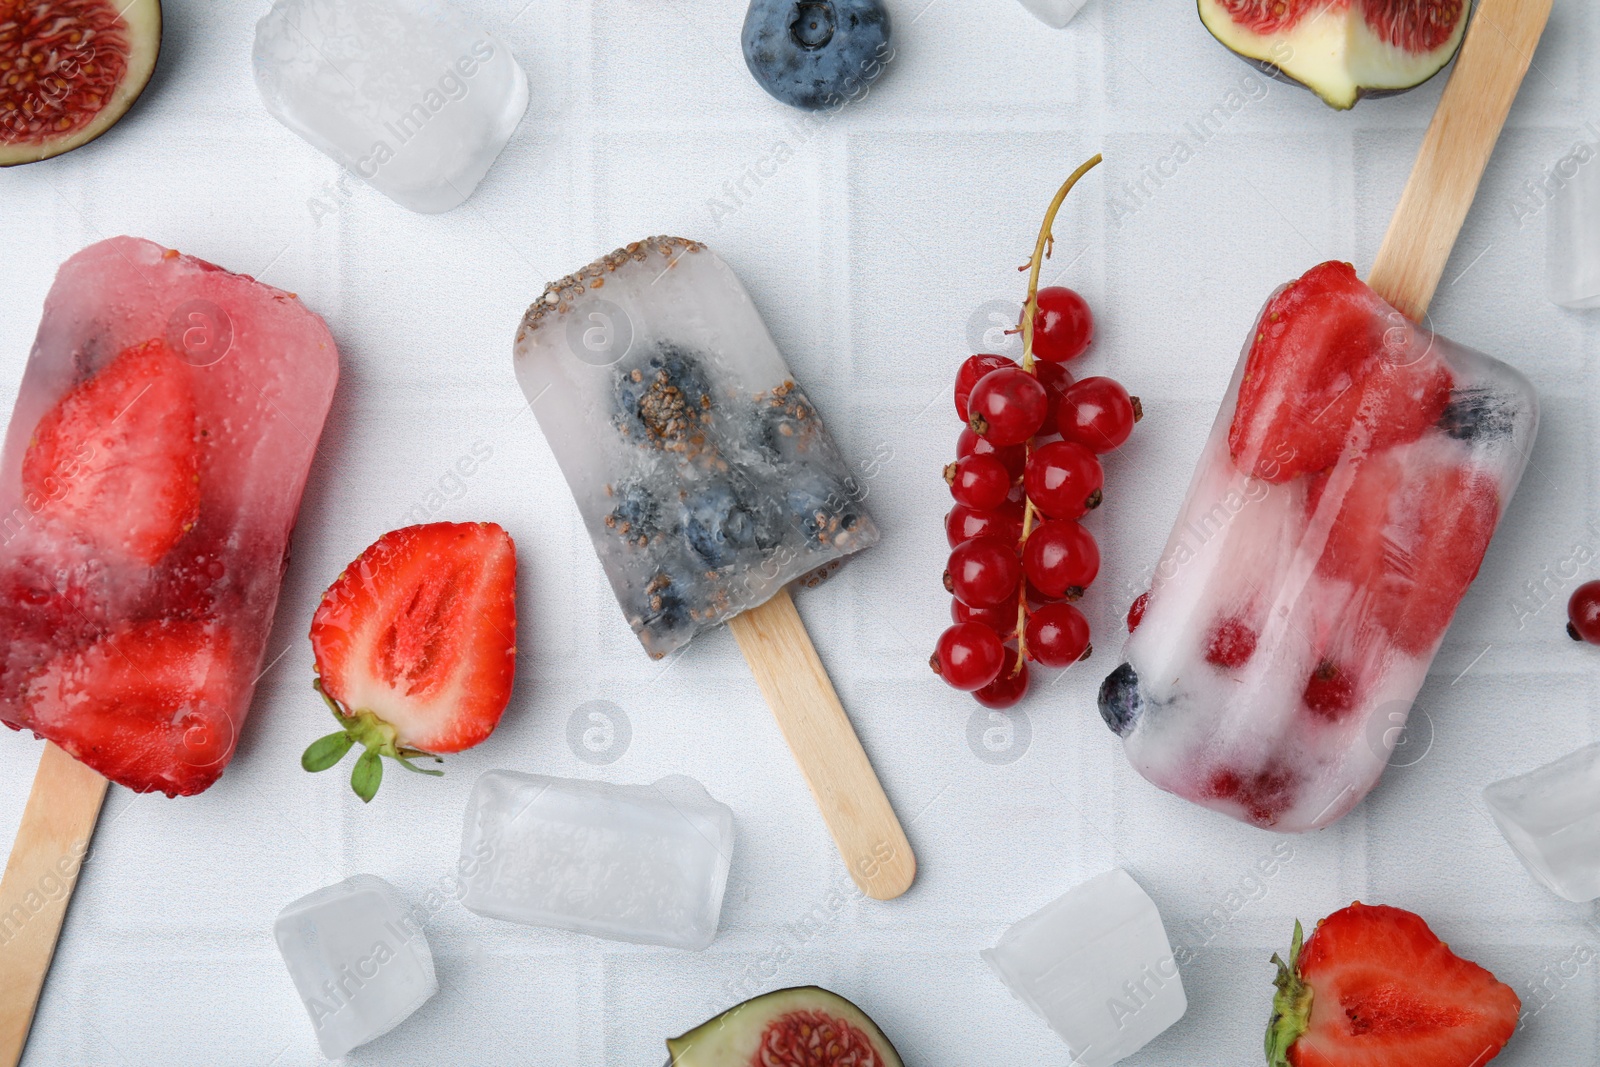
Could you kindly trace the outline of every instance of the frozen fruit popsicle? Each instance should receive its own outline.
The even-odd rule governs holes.
[[[1294,832],[1325,826],[1347,813],[1377,782],[1458,604],[1475,575],[1524,468],[1539,420],[1534,390],[1516,370],[1415,325],[1421,320],[1549,10],[1549,0],[1487,0],[1473,25],[1367,285],[1348,263],[1324,262],[1271,296],[1252,329],[1145,601],[1132,612],[1124,660],[1100,687],[1100,709],[1138,772],[1163,789],[1259,826]]]
[[[216,780],[232,754],[261,666],[300,496],[338,374],[336,346],[322,320],[289,294],[141,239],[119,237],[90,246],[64,263],[49,294],[0,457],[0,633],[0,720],[53,741],[110,779],[137,791],[198,794]]]
[[[729,620],[857,880],[871,895],[897,895],[911,882],[912,860],[902,832],[786,592],[791,582],[816,578],[877,541],[879,532],[862,504],[860,488],[807,396],[794,379],[742,284],[727,265],[698,241],[654,236],[616,251],[547,287],[522,319],[513,348],[516,374],[561,468],[624,615],[651,657],[665,656],[708,627]]]

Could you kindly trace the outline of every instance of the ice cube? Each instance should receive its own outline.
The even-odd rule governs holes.
[[[623,785],[491,770],[476,779],[466,810],[460,865],[467,884],[463,905],[481,915],[532,925],[548,926],[615,940],[700,950],[710,945],[716,934],[734,840],[732,810],[711,798],[699,782],[683,776],[669,776],[649,785]]]
[[[1600,897],[1600,743],[1595,743],[1524,774],[1493,783],[1483,790],[1483,797],[1498,827],[1529,871],[1556,894],[1573,902],[1586,902]]]
[[[273,928],[277,944],[314,1027],[321,1052],[332,1060],[394,1029],[438,990],[431,954],[423,928],[398,891],[388,882],[373,875],[358,875],[295,900],[281,911]]]
[[[278,0],[257,25],[253,57],[255,80],[268,110],[284,125],[381,192],[413,211],[435,213],[450,210],[465,201],[490,168],[525,113],[529,98],[527,77],[506,45],[442,0]]]
[[[1558,305],[1577,309],[1600,308],[1600,163],[1592,155],[1576,166],[1576,173],[1556,190],[1547,215],[1547,286],[1550,299]]]
[[[1073,1067],[1106,1067],[1138,1051],[1185,1014],[1186,1000],[1179,971],[1157,907],[1140,886],[1123,869],[1114,869],[1086,881],[1037,912],[1009,927],[995,947],[980,954],[1015,996],[1049,1024],[1071,1049]]]
[[[1064,28],[1079,12],[1085,4],[1087,0],[1019,0],[1028,11],[1045,24],[1054,28]]]

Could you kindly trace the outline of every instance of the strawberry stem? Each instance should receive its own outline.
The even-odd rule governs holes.
[[[1043,260],[1049,257],[1053,249],[1053,222],[1066,197],[1079,179],[1102,161],[1102,155],[1098,153],[1080,165],[1066,180],[1054,196],[1043,219],[1033,255],[1025,267],[1030,270],[1028,289],[1019,324],[1023,338],[1022,370],[1036,375],[1033,342],[1039,283]],[[1028,614],[1026,576],[1020,583],[1016,636],[1018,652],[1013,674],[1020,672],[1027,657],[1026,626]],[[1035,506],[1025,493],[1024,516],[1018,544],[1019,557],[1032,530],[1037,513]],[[1025,445],[1025,461],[1031,458],[1033,446],[1030,439]]]
[[[315,679],[313,685],[341,727],[340,731],[317,739],[304,753],[301,760],[304,770],[315,773],[334,767],[358,742],[364,750],[355,765],[351,779],[352,788],[364,802],[370,802],[382,781],[382,757],[392,758],[411,771],[432,776],[442,776],[443,771],[416,766],[412,759],[427,758],[442,762],[438,755],[398,743],[396,729],[370,711],[362,710],[351,715],[325,691],[319,679]]]
[[[1289,1067],[1288,1050],[1307,1028],[1312,1006],[1313,988],[1302,980],[1298,972],[1298,965],[1303,943],[1303,928],[1297,919],[1287,964],[1276,952],[1271,958],[1279,970],[1273,982],[1277,990],[1273,999],[1273,1013],[1266,1032],[1264,1046],[1268,1067]]]

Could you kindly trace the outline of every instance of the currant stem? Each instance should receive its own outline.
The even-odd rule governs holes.
[[[1055,195],[1044,216],[1031,260],[1028,289],[1020,323],[1023,339],[1022,370],[1035,375],[1035,359],[1032,351],[1040,274],[1043,262],[1053,250],[1053,222],[1066,197],[1078,180],[1102,161],[1102,155],[1098,153],[1082,164],[1068,177]],[[1016,633],[1018,652],[1013,675],[1021,671],[1027,658],[1026,625],[1028,615],[1026,574],[1019,584],[1019,600]],[[1031,532],[1037,512],[1033,503],[1025,494],[1024,514],[1019,544],[1019,556]],[[1031,438],[1025,445],[1025,461],[1031,458],[1033,446]]]

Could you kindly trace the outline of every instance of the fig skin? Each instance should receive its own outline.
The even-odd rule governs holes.
[[[0,141],[0,168],[24,165],[55,157],[94,141],[118,124],[144,92],[158,64],[162,42],[164,21],[161,0],[128,0],[125,6],[113,1],[127,27],[128,46],[126,71],[107,102],[86,125],[63,136],[11,143]]]

